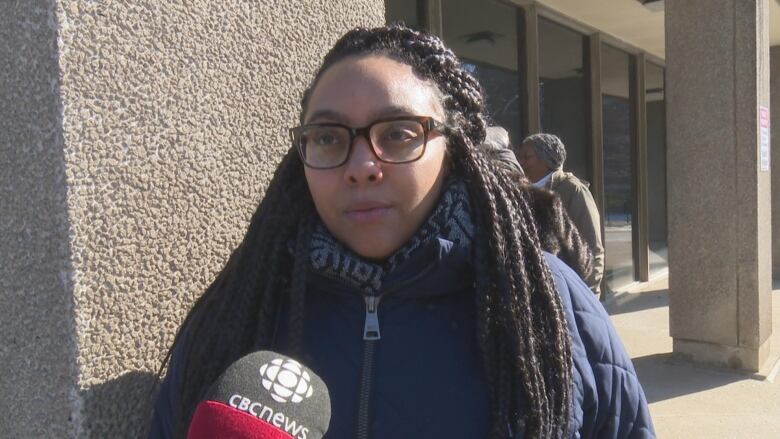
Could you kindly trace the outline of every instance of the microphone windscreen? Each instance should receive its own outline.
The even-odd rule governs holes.
[[[260,351],[249,354],[232,364],[215,382],[207,392],[205,397],[196,408],[188,432],[187,439],[321,439],[327,430],[330,420],[330,397],[324,382],[313,372],[296,361],[280,354],[268,351]]]

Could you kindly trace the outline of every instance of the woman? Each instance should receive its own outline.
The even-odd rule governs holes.
[[[528,201],[513,175],[493,169],[475,147],[484,140],[486,123],[481,87],[438,38],[399,26],[350,30],[330,50],[302,100],[301,125],[291,130],[294,145],[279,166],[243,240],[217,278],[190,311],[174,343],[168,373],[157,399],[151,437],[184,437],[192,412],[203,392],[229,364],[252,350],[271,349],[297,357],[327,382],[333,407],[327,438],[507,437],[640,437],[653,435],[646,404],[632,367],[605,314],[576,274],[554,257],[541,252]]]
[[[542,249],[557,256],[577,273],[582,279],[586,279],[591,275],[593,268],[593,257],[587,244],[582,238],[572,220],[568,215],[559,198],[555,193],[542,188],[535,187],[525,176],[523,170],[511,149],[508,132],[504,128],[497,126],[487,127],[485,140],[480,148],[496,166],[504,167],[506,171],[516,173],[518,183],[529,195],[540,242]]]

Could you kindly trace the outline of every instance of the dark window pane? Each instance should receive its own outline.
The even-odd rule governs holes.
[[[478,78],[485,91],[491,124],[505,127],[509,133],[511,145],[516,145],[522,140],[520,104],[518,85],[518,75],[516,71],[500,68],[496,66],[467,59],[462,59],[465,67]]]
[[[648,228],[650,253],[649,257],[650,269],[651,274],[658,273],[668,267],[666,185],[666,144],[664,74],[664,69],[657,65],[647,62],[645,77],[646,109],[647,139],[648,209]]]
[[[591,151],[590,133],[589,88],[586,76],[585,57],[585,36],[544,18],[539,18],[539,40],[540,118],[542,132],[555,134],[561,138],[567,148],[567,158],[563,168],[572,172],[583,180],[592,181]]]
[[[613,289],[623,286],[635,280],[635,271],[633,251],[634,211],[634,158],[633,121],[634,117],[632,89],[630,85],[631,71],[631,58],[627,53],[607,45],[602,45],[602,99],[604,155],[605,227],[606,277],[608,286]]]
[[[425,28],[424,19],[421,8],[424,0],[385,0],[386,22],[389,24],[397,22],[402,22],[411,28],[420,29]]]
[[[443,35],[445,41],[461,59],[469,70],[477,77],[484,89],[488,111],[492,124],[503,126],[509,132],[512,143],[517,144],[523,137],[520,89],[521,77],[518,71],[518,21],[516,8],[495,2],[476,2],[472,0],[449,0],[443,3],[442,19]]]

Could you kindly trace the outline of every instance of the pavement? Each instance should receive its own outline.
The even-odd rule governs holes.
[[[776,359],[780,356],[780,282],[776,282],[773,294],[773,326],[775,335],[770,349],[770,360],[757,374],[716,368],[683,360],[672,354],[672,339],[669,335],[668,278],[661,277],[629,292],[622,292],[610,298],[605,305],[633,361],[648,400],[658,438],[743,438],[747,439],[780,438],[780,366]]]

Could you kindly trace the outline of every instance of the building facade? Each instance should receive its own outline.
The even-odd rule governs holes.
[[[670,275],[670,329],[675,353],[697,360],[756,371],[768,362],[772,315],[772,251],[779,266],[780,242],[771,238],[772,230],[780,232],[780,203],[775,202],[773,222],[771,180],[780,186],[780,175],[769,172],[778,148],[771,149],[771,129],[780,123],[780,112],[770,111],[770,45],[780,44],[780,21],[780,3],[767,1],[709,0],[386,0],[388,22],[401,21],[441,36],[479,78],[486,92],[487,106],[493,123],[507,128],[515,145],[530,133],[547,132],[559,135],[567,146],[568,157],[564,167],[588,182],[603,218],[606,298],[657,276]]]
[[[558,135],[567,146],[567,159],[564,168],[587,182],[602,213],[606,256],[605,281],[610,290],[620,290],[637,281],[646,281],[652,276],[663,275],[668,270],[664,72],[664,57],[642,48],[553,8],[554,3],[457,0],[436,1],[414,0],[386,0],[388,22],[400,21],[439,34],[472,70],[484,87],[492,123],[507,128],[515,145],[530,133],[545,132]],[[637,3],[637,8],[651,19],[663,18],[663,10],[650,10]]]

